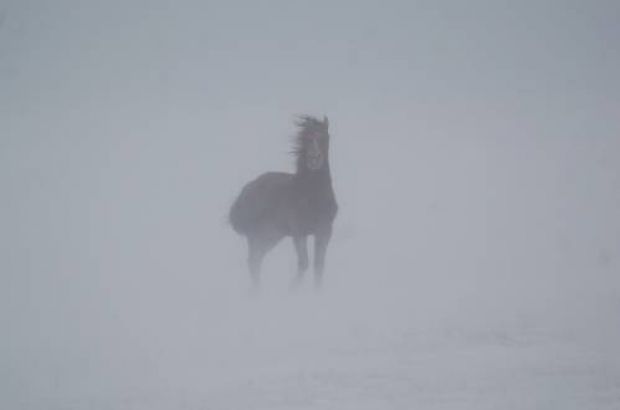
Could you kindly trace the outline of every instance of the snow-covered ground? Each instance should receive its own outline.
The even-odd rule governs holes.
[[[617,356],[617,329],[606,332],[597,327],[568,328],[541,318],[468,311],[467,307],[439,313],[440,305],[399,300],[406,292],[393,291],[393,300],[386,297],[386,289],[373,292],[348,289],[335,282],[318,294],[308,288],[289,293],[274,280],[267,283],[258,295],[220,290],[220,296],[208,302],[185,302],[175,308],[160,300],[161,311],[151,312],[157,319],[144,315],[141,327],[138,319],[124,336],[103,335],[106,340],[94,369],[80,362],[72,365],[84,374],[62,375],[63,364],[54,363],[51,352],[43,358],[40,369],[46,380],[30,375],[35,390],[19,409],[130,409],[134,410],[197,409],[611,409],[620,407],[620,360]],[[204,308],[188,316],[189,306]],[[108,358],[105,345],[116,350]],[[67,358],[74,355],[60,351]]]
[[[264,340],[255,334],[245,335],[246,339],[232,350],[209,352],[219,357],[200,369],[201,358],[196,358],[196,367],[188,370],[194,373],[188,387],[161,386],[156,388],[143,387],[82,397],[52,397],[43,407],[55,409],[379,409],[498,409],[618,409],[620,405],[620,367],[595,348],[581,345],[573,341],[534,331],[482,330],[406,331],[396,332],[388,337],[372,337],[352,328],[348,345],[342,341],[286,340],[258,347]],[[179,374],[161,375],[173,382]]]

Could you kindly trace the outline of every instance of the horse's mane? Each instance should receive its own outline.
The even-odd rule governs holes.
[[[308,115],[298,115],[295,120],[295,124],[298,128],[298,131],[294,138],[292,154],[298,156],[302,153],[304,144],[303,141],[304,136],[310,132],[316,130],[321,129],[326,126],[323,122],[312,116]]]

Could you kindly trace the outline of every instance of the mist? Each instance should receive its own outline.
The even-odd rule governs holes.
[[[620,253],[620,46],[620,6],[614,2],[375,2],[255,2],[10,0],[0,2],[0,407],[10,409],[97,409],[388,408],[455,409],[516,408],[611,409],[620,406]],[[310,271],[303,287],[291,293],[288,285],[297,265],[290,238],[284,241],[265,259],[260,292],[250,292],[245,240],[233,232],[227,220],[229,208],[245,183],[266,171],[293,171],[291,139],[295,114],[330,116],[330,163],[339,210],[328,252],[324,287],[314,290]]]

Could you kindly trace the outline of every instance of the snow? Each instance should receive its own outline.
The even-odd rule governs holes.
[[[465,315],[429,322],[384,306],[372,306],[370,294],[329,288],[318,294],[309,288],[290,294],[273,286],[258,295],[228,294],[219,311],[204,314],[204,328],[180,331],[174,338],[163,333],[174,327],[171,323],[162,323],[161,333],[144,346],[155,353],[153,371],[145,379],[131,382],[100,393],[46,398],[45,407],[53,409],[238,409],[484,409],[617,409],[620,405],[620,361],[613,355],[614,347],[602,345],[579,334],[550,325],[546,327],[502,322],[496,318],[476,323]],[[343,292],[353,296],[349,306],[342,305]],[[189,332],[195,337],[190,343]]]
[[[34,1],[7,0],[0,7],[0,410],[116,410],[323,409],[620,410],[620,210],[619,34],[620,2],[571,2],[570,7],[534,2],[393,2],[224,2],[141,0],[85,2],[81,0]],[[316,292],[310,276],[302,289],[288,290],[297,263],[289,240],[267,256],[260,292],[250,292],[244,241],[225,223],[229,208],[244,183],[266,171],[291,171],[290,141],[295,113],[330,117],[330,163],[339,210],[328,252],[324,289]]]

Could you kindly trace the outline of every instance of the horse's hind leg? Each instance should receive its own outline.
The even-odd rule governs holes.
[[[266,253],[260,245],[260,242],[254,238],[248,236],[248,258],[247,262],[249,271],[254,287],[258,287],[260,280],[260,274],[262,262]]]
[[[315,283],[317,287],[321,287],[324,272],[325,258],[327,247],[331,238],[332,232],[331,226],[326,226],[318,231],[315,237],[314,261]]]
[[[308,268],[309,262],[307,242],[307,236],[293,236],[293,241],[297,255],[298,261],[297,274],[292,283],[293,287],[294,286],[298,285],[303,279],[304,274]]]
[[[260,282],[260,275],[262,263],[266,253],[272,249],[279,241],[283,237],[273,234],[275,235],[252,236],[248,236],[248,267],[254,286],[257,287]]]

